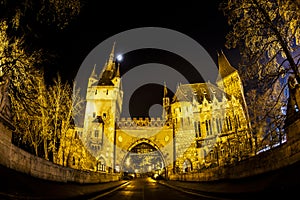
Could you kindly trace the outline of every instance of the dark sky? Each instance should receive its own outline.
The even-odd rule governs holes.
[[[120,3],[113,1],[106,1],[104,5],[99,1],[88,1],[84,2],[80,15],[63,31],[52,30],[46,30],[42,39],[44,47],[46,48],[56,56],[46,68],[47,77],[50,78],[59,72],[64,80],[73,80],[77,74],[78,70],[85,58],[93,48],[108,38],[123,31],[141,27],[162,27],[178,31],[192,38],[205,48],[215,62],[217,59],[217,51],[223,50],[228,57],[233,66],[237,65],[238,59],[237,50],[227,50],[224,46],[226,33],[230,30],[222,13],[218,9],[220,0],[214,1],[207,1],[203,4],[197,1],[191,2],[179,2],[173,1],[172,4],[160,4],[149,1],[142,1],[138,3],[132,4],[125,2]],[[159,62],[165,64],[172,65],[171,61],[179,63],[184,63],[185,61],[175,55],[165,52],[151,49],[149,50],[142,50],[129,53],[124,60],[121,67],[121,75],[131,68],[140,64],[152,62]],[[148,109],[151,105],[161,103],[162,89],[156,85],[153,88],[157,95],[152,95],[153,99],[146,105],[141,107]],[[149,95],[145,95],[144,90],[138,90],[132,98],[132,102],[145,102]],[[147,110],[135,110],[133,105],[131,116],[148,116]],[[201,77],[195,77],[190,69],[184,72],[191,75],[190,78],[191,82],[202,82]],[[147,91],[152,91],[147,85]]]
[[[156,4],[149,1],[142,2],[138,4],[128,4],[125,2],[120,3],[113,1],[106,1],[104,5],[99,1],[88,1],[84,2],[80,15],[63,31],[51,30],[45,30],[48,32],[44,35],[45,45],[59,57],[54,61],[64,77],[71,79],[75,76],[76,70],[81,64],[86,56],[93,48],[104,40],[113,35],[121,32],[127,30],[140,27],[162,27],[172,29],[183,33],[191,37],[201,44],[216,61],[218,51],[222,49],[226,54],[228,50],[224,47],[225,39],[225,35],[229,30],[225,19],[223,15],[218,9],[220,0],[215,0],[211,1],[206,1],[203,5],[196,2],[177,3],[173,1],[172,5],[161,4]],[[55,69],[50,70],[55,74]],[[235,62],[234,58],[230,58]]]

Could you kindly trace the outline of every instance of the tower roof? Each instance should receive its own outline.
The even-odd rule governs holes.
[[[97,64],[95,64],[91,74],[90,77],[97,78],[96,69],[95,71],[96,65]]]
[[[116,77],[120,77],[119,69],[116,68],[116,63],[114,61],[115,41],[114,43],[111,52],[109,56],[109,58],[108,62],[106,62],[103,70],[100,76],[100,78],[98,84],[98,85],[105,86],[112,86],[114,85],[112,81],[113,78]]]
[[[219,73],[217,78],[217,82],[221,80],[234,72],[237,71],[234,67],[231,66],[231,65],[224,54],[222,50],[219,54],[218,52],[218,59]]]
[[[168,88],[167,90],[166,82],[164,82],[164,96],[162,97],[166,98],[167,96]]]

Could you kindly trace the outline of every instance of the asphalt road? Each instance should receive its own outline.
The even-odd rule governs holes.
[[[141,178],[135,179],[131,181],[126,185],[122,187],[117,190],[105,195],[106,196],[100,195],[90,199],[91,200],[127,200],[161,200],[159,199],[168,200],[181,200],[204,199],[208,199],[208,198],[191,195],[171,188],[160,184],[156,181],[149,177],[147,178]]]

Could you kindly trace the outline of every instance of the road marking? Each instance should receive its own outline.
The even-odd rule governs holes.
[[[223,198],[212,196],[206,195],[193,192],[187,191],[178,187],[167,184],[160,181],[157,181],[158,183],[171,188],[185,193],[193,195],[207,198],[211,199],[220,200],[232,200],[230,199]]]
[[[112,193],[113,192],[114,192],[125,186],[129,184],[131,182],[127,182],[119,186],[118,187],[111,190],[102,194],[98,195],[95,197],[88,199],[91,200],[95,200],[99,198],[107,195]]]

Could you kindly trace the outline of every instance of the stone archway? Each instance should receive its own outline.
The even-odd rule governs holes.
[[[129,148],[127,152],[122,161],[122,165],[121,168],[124,173],[144,174],[163,173],[165,172],[165,160],[162,154],[157,145],[156,145],[151,141],[148,139],[143,138],[137,141],[132,144]]]
[[[104,156],[100,156],[100,157],[97,162],[97,171],[100,171],[105,172],[106,170],[106,162],[104,158],[102,157]]]
[[[183,172],[191,172],[192,170],[192,163],[190,159],[185,159],[185,161],[183,163]]]

